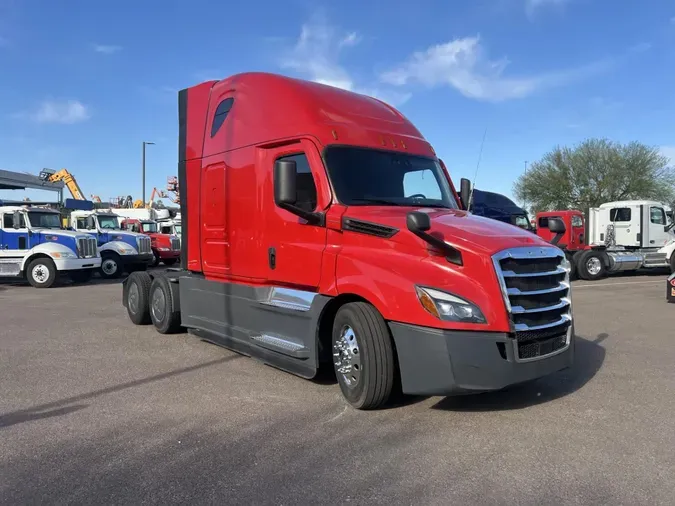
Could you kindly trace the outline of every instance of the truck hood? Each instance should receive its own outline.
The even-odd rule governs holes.
[[[495,220],[474,215],[465,211],[447,209],[427,208],[395,207],[349,207],[344,216],[369,222],[385,225],[401,230],[389,240],[408,244],[412,241],[420,240],[407,230],[406,221],[407,213],[414,210],[427,213],[431,219],[431,228],[428,233],[436,235],[451,245],[459,249],[484,254],[491,255],[507,248],[527,246],[551,246],[536,235],[518,227]]]
[[[37,233],[43,236],[47,236],[51,235],[59,237],[71,237],[75,239],[78,238],[87,237],[86,233],[58,229],[40,228],[32,228],[33,233]]]

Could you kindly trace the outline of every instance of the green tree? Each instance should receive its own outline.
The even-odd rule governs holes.
[[[669,165],[669,159],[660,154],[659,149],[636,142],[622,144],[603,139],[589,139],[574,147],[557,147],[532,164],[528,170],[518,178],[514,185],[514,195],[534,211],[565,209],[584,209],[612,201],[638,199],[649,199],[671,204],[675,196],[675,169]]]

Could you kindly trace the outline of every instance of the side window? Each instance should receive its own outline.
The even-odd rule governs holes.
[[[82,230],[86,230],[86,218],[80,217],[79,216],[76,220],[76,228]]]
[[[547,217],[540,217],[538,221],[538,228],[548,228],[548,224],[549,218]]]
[[[583,221],[581,216],[574,215],[576,216],[572,216],[571,223],[572,227],[582,227],[583,225]]]
[[[663,209],[659,207],[650,207],[650,220],[652,224],[666,225],[666,220],[665,213]]]
[[[610,221],[615,222],[627,222],[631,221],[631,208],[615,208],[610,210]]]
[[[425,198],[430,199],[442,199],[440,187],[433,172],[429,169],[422,169],[424,170],[410,171],[405,173],[403,179],[404,197],[410,197],[414,195],[424,195]]]
[[[297,170],[296,190],[297,194],[297,206],[307,211],[314,211],[317,204],[317,190],[313,176],[306,155],[304,153],[281,157],[280,160],[284,160],[295,161]]]
[[[220,103],[216,109],[212,125],[211,133],[211,137],[214,137],[224,122],[229,113],[234,101],[234,98],[227,98]]]
[[[13,230],[13,213],[6,213],[3,217],[3,228]],[[20,220],[19,225],[22,230],[26,228],[25,218],[23,214],[20,214]]]

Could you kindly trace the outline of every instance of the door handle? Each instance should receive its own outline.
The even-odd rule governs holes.
[[[270,247],[268,250],[268,261],[270,269],[274,270],[276,266],[276,251],[274,247]]]

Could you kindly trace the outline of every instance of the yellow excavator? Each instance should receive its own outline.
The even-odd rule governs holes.
[[[44,169],[40,172],[39,177],[44,180],[50,182],[54,182],[63,181],[74,199],[79,200],[86,200],[75,178],[68,170],[64,168],[57,172],[51,169]]]

